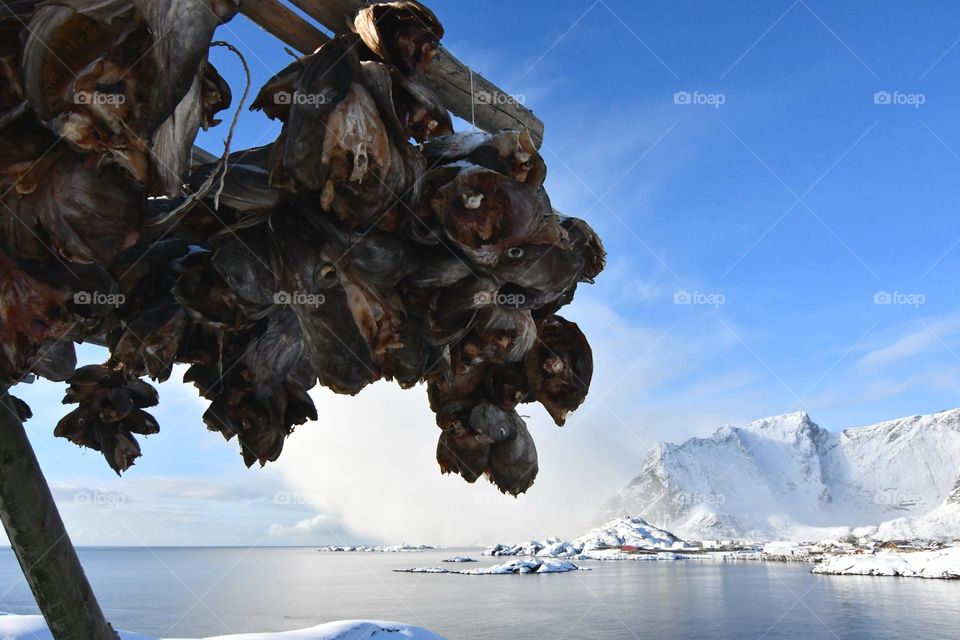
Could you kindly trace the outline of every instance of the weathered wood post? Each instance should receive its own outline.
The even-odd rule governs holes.
[[[18,418],[6,389],[0,388],[0,518],[27,581],[55,640],[118,640],[119,636],[106,620],[89,583],[65,528],[22,423]]]

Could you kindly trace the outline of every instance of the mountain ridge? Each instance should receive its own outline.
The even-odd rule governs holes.
[[[893,520],[899,533],[910,533],[913,526],[927,534],[942,528],[944,537],[960,536],[960,408],[927,415],[916,415],[833,432],[818,425],[805,411],[758,419],[742,426],[722,425],[711,436],[691,438],[679,444],[658,443],[645,457],[638,474],[603,505],[600,517],[606,519],[622,513],[638,514],[652,524],[689,539],[728,538],[774,539],[810,535],[817,529],[876,527]]]

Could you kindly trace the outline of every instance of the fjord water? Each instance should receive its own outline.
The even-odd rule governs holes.
[[[593,570],[551,575],[468,576],[396,573],[392,569],[441,566],[456,568],[478,566],[441,564],[443,558],[458,554],[472,555],[484,566],[497,560],[479,556],[479,550],[451,550],[416,553],[324,553],[305,548],[145,548],[81,549],[81,559],[107,614],[116,627],[162,637],[187,637],[297,629],[336,619],[369,618],[395,620],[430,628],[451,640],[560,639],[834,639],[881,640],[953,638],[960,627],[960,581],[841,576],[813,576],[805,564],[699,561],[579,563]],[[37,613],[12,551],[0,549],[0,612]]]

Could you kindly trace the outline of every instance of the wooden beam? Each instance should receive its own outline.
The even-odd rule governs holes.
[[[119,640],[118,635],[106,620],[89,583],[65,528],[50,490],[7,389],[0,385],[0,518],[28,584],[55,640]]]
[[[305,54],[311,53],[330,39],[329,37],[277,0],[241,0],[241,12],[252,21],[269,33]]]
[[[335,33],[339,34],[351,31],[354,18],[367,3],[363,0],[289,0],[290,3]]]
[[[475,118],[475,125],[486,131],[493,132],[503,129],[516,129],[524,127],[528,129],[535,144],[539,148],[543,141],[545,127],[542,121],[522,104],[524,98],[506,93],[481,75],[473,71],[442,46],[425,74],[428,84],[451,112],[469,122]]]
[[[486,131],[492,132],[507,128],[515,129],[526,127],[538,148],[543,141],[544,123],[522,104],[523,100],[504,91],[468,67],[442,46],[424,77],[425,81],[452,113]],[[352,19],[367,3],[363,0],[288,0],[296,7],[334,32],[339,34],[351,31]],[[244,0],[241,10],[250,15],[247,4],[258,5],[276,5],[302,22],[298,16],[275,0]],[[296,46],[284,33],[281,19],[279,27],[281,32],[277,37]],[[269,10],[273,15],[280,15],[274,10]]]

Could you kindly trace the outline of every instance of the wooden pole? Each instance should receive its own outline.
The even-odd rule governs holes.
[[[10,542],[37,603],[55,640],[119,640],[119,636],[107,621],[95,597],[64,526],[46,481],[22,424],[17,416],[6,389],[0,388],[0,517]]]
[[[507,128],[516,129],[527,127],[537,148],[543,143],[544,123],[525,106],[521,97],[509,94],[469,68],[442,46],[423,79],[451,112],[485,131],[492,132]],[[306,52],[298,42],[304,41],[302,19],[277,0],[242,0],[241,11],[278,38]],[[292,4],[336,34],[350,32],[354,15],[367,3],[363,0],[289,0]],[[277,18],[291,14],[294,19]],[[268,19],[273,23],[268,26],[264,22]]]
[[[302,53],[307,54],[314,52],[317,48],[329,40],[329,37],[291,10],[275,0],[242,0],[241,11],[252,21],[272,35],[292,46]]]

